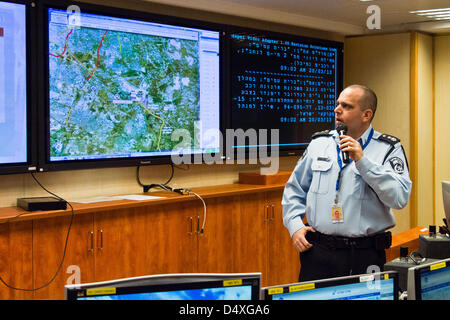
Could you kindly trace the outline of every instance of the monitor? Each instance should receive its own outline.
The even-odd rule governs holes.
[[[35,141],[36,131],[35,133],[34,100],[30,97],[33,93],[32,76],[36,73],[32,72],[33,64],[31,59],[34,55],[34,39],[31,33],[34,16],[31,12],[31,1],[10,0],[12,1],[0,1],[0,134],[1,138],[0,155],[0,174],[31,172],[36,171]]]
[[[450,258],[440,260],[414,267],[408,268],[407,293],[408,300],[450,300]]]
[[[343,77],[343,43],[296,36],[266,31],[234,28],[228,35],[227,39],[230,50],[230,111],[227,130],[242,130],[247,133],[246,140],[242,139],[227,140],[227,148],[231,142],[236,151],[243,149],[254,151],[259,147],[278,148],[280,155],[300,155],[310,142],[312,134],[316,132],[335,128],[334,110],[339,93],[342,89]],[[271,134],[260,130],[269,130]],[[278,138],[274,133],[278,131]]]
[[[447,225],[450,225],[450,181],[442,181],[442,187],[443,203],[445,215],[447,221]]]
[[[43,150],[39,165],[41,170],[54,170],[99,167],[126,166],[167,163],[173,159],[192,160],[189,156],[219,153],[220,141],[213,138],[220,132],[221,120],[221,33],[219,27],[197,22],[103,6],[68,3],[57,1],[45,1],[42,6],[43,40],[43,95],[42,108],[44,133],[42,139]]]
[[[188,273],[186,274],[171,274],[153,275],[121,279],[110,281],[76,285],[65,285],[65,299],[68,300],[259,300],[261,273],[228,273],[224,274],[206,273]]]
[[[399,289],[398,284],[398,272],[393,271],[388,272],[374,273],[370,274],[331,278],[305,282],[295,283],[269,287],[265,287],[261,289],[261,298],[264,300],[398,300]]]

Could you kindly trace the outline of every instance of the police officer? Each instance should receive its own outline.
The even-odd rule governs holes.
[[[320,132],[313,135],[311,142],[296,166],[285,187],[282,201],[283,211],[283,221],[291,236],[295,247],[299,250],[301,266],[299,281],[303,281],[381,271],[386,260],[385,251],[391,244],[391,233],[385,231],[396,225],[392,209],[400,209],[406,206],[410,196],[412,183],[409,177],[407,160],[399,139],[389,135],[379,133],[373,129],[371,123],[377,107],[377,97],[371,89],[360,85],[353,85],[344,89],[339,96],[335,110],[336,125],[346,125],[348,129],[346,134],[341,135],[335,130]],[[343,162],[343,152],[348,152],[350,163]],[[301,222],[306,213],[307,225]]]

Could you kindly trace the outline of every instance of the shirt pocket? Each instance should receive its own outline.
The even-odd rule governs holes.
[[[329,191],[330,183],[331,170],[332,165],[332,161],[314,160],[311,166],[312,172],[312,179],[310,189],[310,191],[316,193],[321,194],[325,194]]]

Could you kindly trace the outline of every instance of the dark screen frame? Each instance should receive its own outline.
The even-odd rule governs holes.
[[[231,109],[231,89],[232,84],[231,69],[232,64],[231,39],[231,34],[238,33],[248,35],[254,35],[262,37],[286,41],[292,41],[333,47],[337,49],[337,64],[336,77],[337,81],[336,86],[336,98],[343,89],[343,42],[339,42],[330,40],[322,39],[284,33],[266,30],[234,26],[230,26],[227,30],[226,41],[227,58],[226,65],[230,68],[227,68],[227,83],[228,83],[226,96],[227,96],[226,104],[230,109],[225,115],[226,117],[226,128],[234,128]],[[291,156],[302,155],[308,144],[296,145],[292,146],[284,145],[284,141],[279,141],[279,156]],[[246,145],[241,147],[245,150],[246,159],[253,159],[259,152],[259,145],[254,148],[248,148],[248,143],[246,140]],[[305,141],[310,141],[311,136],[305,137]],[[237,152],[237,148],[235,148],[234,159],[236,159]],[[334,129],[336,124],[334,124],[330,129]],[[300,122],[297,126],[301,126]],[[235,146],[234,141],[232,146]]]
[[[315,288],[310,290],[335,286],[345,285],[349,284],[360,283],[360,277],[365,275],[356,275],[352,276],[342,277],[335,278],[325,279],[314,281],[310,281],[297,283],[287,284],[274,287],[283,289],[283,294],[289,293],[289,287],[297,285],[315,283]],[[384,279],[384,275],[388,274],[389,278],[394,280],[394,300],[398,300],[399,284],[399,273],[396,271],[387,271],[385,272],[377,273],[377,275],[380,275],[380,280]],[[273,286],[269,288],[262,288],[263,293],[262,295],[264,300],[273,300],[272,297],[273,295],[269,294],[269,289],[274,288]]]
[[[414,276],[415,300],[422,300],[422,294],[421,277],[423,273],[430,272],[431,270],[431,266],[432,266],[439,263],[445,262],[446,265],[445,268],[449,268],[450,266],[450,259],[444,259],[444,261],[436,261],[428,265],[418,267],[414,269]]]
[[[113,158],[59,161],[50,161],[49,110],[49,84],[48,55],[48,8],[62,9],[64,10],[70,5],[76,5],[80,8],[81,12],[130,19],[189,27],[217,31],[221,34],[219,39],[220,47],[219,68],[220,78],[219,85],[220,89],[219,96],[219,124],[221,133],[224,125],[223,118],[224,110],[224,75],[223,68],[224,52],[223,25],[201,21],[137,11],[109,6],[76,2],[70,1],[44,0],[39,2],[38,7],[38,29],[40,30],[38,48],[39,52],[38,57],[38,62],[40,79],[38,89],[42,94],[39,100],[38,110],[40,115],[39,122],[39,158],[38,163],[39,171],[51,171],[118,167],[137,166],[168,164],[172,163],[171,155],[159,155],[136,157],[121,157]],[[196,154],[190,154],[190,163],[197,163],[200,156],[199,152]],[[201,158],[203,163],[205,153],[201,153]],[[213,152],[210,156],[215,157]],[[222,149],[218,151],[222,154]]]
[[[36,70],[37,66],[35,58],[37,53],[36,48],[37,43],[35,26],[36,20],[36,12],[34,2],[30,0],[9,0],[1,2],[6,2],[25,5],[26,37],[26,75],[27,97],[26,123],[27,135],[27,162],[0,164],[0,175],[7,174],[13,174],[35,172],[37,169],[37,139],[37,135],[38,131],[37,126],[38,121],[37,116],[37,107],[36,98],[37,92],[36,88],[37,74]]]
[[[66,300],[77,300],[86,297],[86,293],[87,289],[112,288],[116,290],[116,294],[103,294],[92,296],[96,297],[129,294],[140,293],[163,292],[186,290],[204,289],[230,287],[251,286],[252,290],[251,296],[251,300],[259,300],[260,288],[260,277],[255,276],[249,277],[248,276],[240,278],[238,274],[236,277],[225,277],[221,278],[218,276],[207,279],[190,278],[189,276],[177,278],[155,278],[153,283],[145,283],[145,279],[141,280],[143,284],[135,283],[124,283],[111,281],[111,285],[96,285],[95,283],[91,285],[80,285],[79,287],[65,288],[66,294]],[[236,285],[224,286],[224,281],[234,280],[232,279],[238,279],[242,280],[242,284]]]

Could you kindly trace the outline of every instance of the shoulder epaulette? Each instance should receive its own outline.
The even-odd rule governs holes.
[[[378,139],[383,141],[387,143],[392,145],[392,146],[400,142],[400,141],[401,140],[396,137],[386,134],[381,134]]]
[[[313,139],[324,136],[330,136],[330,130],[326,130],[318,132],[317,132],[313,134],[311,138]]]

